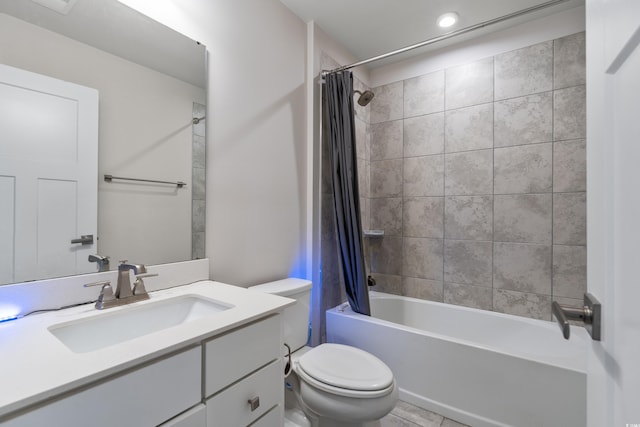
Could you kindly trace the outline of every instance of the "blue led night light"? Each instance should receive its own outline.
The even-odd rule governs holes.
[[[22,311],[21,307],[17,304],[12,302],[0,302],[0,323],[11,321],[19,318]]]
[[[7,321],[17,320],[18,318],[18,316],[17,316],[13,315],[15,316],[10,316],[0,317],[0,323],[9,322]]]

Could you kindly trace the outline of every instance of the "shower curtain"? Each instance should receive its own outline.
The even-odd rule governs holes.
[[[361,314],[370,315],[370,309],[362,240],[362,229],[360,215],[360,204],[358,184],[353,95],[353,79],[351,71],[344,71],[325,75],[326,100],[325,109],[327,140],[331,146],[331,165],[333,182],[334,204],[338,242],[346,293],[349,303],[353,310]]]

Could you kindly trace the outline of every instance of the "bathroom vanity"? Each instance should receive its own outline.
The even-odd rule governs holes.
[[[207,426],[281,426],[283,422],[283,362],[281,356],[281,311],[294,300],[254,292],[241,288],[211,281],[201,281],[193,284],[152,292],[149,300],[99,311],[89,304],[54,312],[31,315],[15,321],[0,324],[1,349],[2,353],[0,407],[0,426],[58,425],[63,426]]]

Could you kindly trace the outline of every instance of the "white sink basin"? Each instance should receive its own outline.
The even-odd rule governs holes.
[[[100,349],[195,320],[232,308],[233,306],[192,295],[185,295],[156,302],[136,303],[122,309],[107,309],[101,314],[88,318],[51,326],[49,330],[53,335],[72,351],[76,353],[84,353]]]

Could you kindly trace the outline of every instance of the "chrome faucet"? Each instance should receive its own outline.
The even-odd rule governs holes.
[[[135,275],[141,274],[145,274],[147,272],[145,266],[141,264],[128,264],[126,259],[119,264],[118,269],[118,277],[117,284],[115,292],[115,297],[118,299],[128,298],[134,296],[131,286],[129,270],[132,270]]]
[[[96,262],[98,267],[98,272],[101,272],[108,271],[110,267],[110,261],[109,263],[110,257],[108,256],[101,256],[97,254],[93,254],[88,256],[88,262]]]
[[[85,287],[96,286],[103,286],[95,306],[98,310],[127,304],[148,299],[150,299],[144,285],[143,278],[156,276],[159,274],[148,274],[145,266],[141,264],[129,264],[126,260],[121,262],[118,267],[118,278],[115,293],[113,291],[110,282],[106,281],[92,283],[84,285]],[[130,270],[136,275],[136,280],[132,289],[130,278]]]

